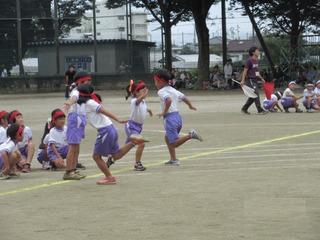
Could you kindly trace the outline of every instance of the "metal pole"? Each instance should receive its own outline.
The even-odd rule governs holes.
[[[223,65],[225,65],[227,60],[227,37],[226,20],[226,11],[225,0],[223,0],[221,1],[221,5],[222,23],[222,43],[223,61]]]
[[[19,76],[24,75],[24,71],[22,59],[22,36],[21,19],[21,9],[20,0],[16,0],[16,6],[17,24],[17,36],[18,52],[18,56],[19,72]]]
[[[96,20],[96,0],[93,0],[93,29],[94,45],[94,71],[96,75],[98,71],[98,64],[97,47],[97,37]]]
[[[129,30],[129,10],[128,1],[126,1],[126,35],[127,33],[126,38],[126,42],[127,58],[127,63],[125,64],[130,65],[130,52],[129,54],[130,50],[129,41],[130,37]]]
[[[56,74],[59,75],[60,73],[60,61],[59,44],[59,32],[58,27],[59,29],[58,14],[58,0],[54,0],[54,37],[56,52]]]
[[[130,60],[129,64],[131,67],[132,70],[133,60],[133,44],[132,40],[133,41],[132,22],[132,5],[130,0],[129,1],[129,28],[130,30],[129,35],[130,39],[129,46],[129,52]]]
[[[162,58],[161,67],[164,68],[164,63],[165,59],[163,58],[165,58],[164,49],[164,32],[162,22],[163,24],[163,18],[161,14],[161,46]]]

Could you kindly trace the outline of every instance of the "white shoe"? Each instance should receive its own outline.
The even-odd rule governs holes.
[[[202,137],[197,132],[195,129],[191,129],[193,130],[190,130],[189,134],[193,140],[194,139],[199,140],[201,143],[203,141]]]

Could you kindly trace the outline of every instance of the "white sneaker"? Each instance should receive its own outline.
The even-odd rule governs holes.
[[[203,141],[202,137],[197,132],[195,129],[191,129],[193,130],[190,130],[189,134],[193,140],[194,139],[199,140],[201,143]]]
[[[165,161],[165,165],[169,165],[178,166],[180,165],[180,161],[178,160],[170,160],[166,162]]]

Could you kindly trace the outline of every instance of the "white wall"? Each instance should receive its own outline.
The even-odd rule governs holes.
[[[125,6],[115,9],[107,9],[104,2],[99,2],[101,3],[97,3],[96,14],[97,39],[127,39],[126,14],[126,10]],[[132,34],[134,40],[147,41],[148,39],[148,31],[147,14],[142,12],[140,13],[136,13],[132,12]],[[93,37],[93,32],[92,11],[89,11],[84,15],[88,18],[83,18],[82,25],[71,30],[68,39],[81,39],[89,36]]]

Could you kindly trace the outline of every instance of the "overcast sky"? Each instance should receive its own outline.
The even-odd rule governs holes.
[[[234,10],[230,11],[227,7],[227,23],[228,39],[237,38],[246,39],[252,35],[252,26],[248,17],[246,16],[241,16],[241,10],[236,11]],[[180,45],[182,43],[182,39],[184,39],[184,43],[193,42],[194,40],[194,21],[190,22],[182,22],[180,23],[172,29],[172,38],[173,43]],[[210,10],[210,16],[208,16],[214,20],[208,20],[207,23],[210,33],[210,37],[217,36],[221,36],[221,3],[212,6]],[[152,31],[155,29],[159,28],[159,24],[157,22],[149,23],[149,31],[151,40],[155,42],[161,42],[161,37],[160,30]],[[227,2],[226,6],[228,7],[229,3]],[[153,17],[149,16],[150,20]]]

